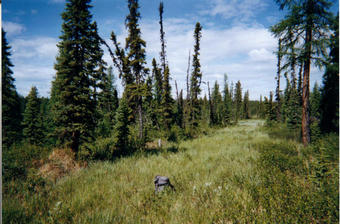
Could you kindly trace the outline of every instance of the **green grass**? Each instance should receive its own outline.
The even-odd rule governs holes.
[[[241,121],[238,126],[221,129],[197,139],[183,142],[178,145],[176,150],[163,150],[159,153],[142,153],[110,162],[98,162],[90,164],[89,167],[62,179],[52,186],[45,198],[40,198],[41,204],[45,204],[46,208],[42,214],[36,214],[31,221],[41,223],[295,223],[332,222],[338,220],[338,214],[334,210],[338,204],[325,210],[331,214],[320,214],[313,210],[314,190],[313,180],[308,178],[310,174],[309,163],[301,154],[301,146],[297,143],[289,140],[271,139],[261,126],[263,121],[255,120]],[[176,192],[168,191],[155,195],[154,190],[153,179],[157,174],[168,176],[175,187]],[[334,196],[338,196],[334,190],[330,194]],[[294,166],[300,168],[295,173]]]

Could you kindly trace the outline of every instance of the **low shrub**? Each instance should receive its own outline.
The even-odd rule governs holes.
[[[115,141],[113,137],[108,137],[110,138],[99,138],[95,141],[91,143],[84,144],[81,148],[79,154],[79,158],[85,160],[112,160],[114,156],[114,155],[117,150],[114,145]]]
[[[334,136],[329,136],[328,138],[321,140],[307,148],[303,149],[301,154],[298,151],[299,147],[296,143],[288,142],[262,142],[257,144],[255,148],[260,152],[259,158],[256,162],[256,174],[259,175],[260,182],[256,185],[250,185],[249,190],[254,200],[258,202],[260,207],[264,209],[265,220],[274,223],[337,223],[339,219],[339,193],[338,186],[339,186],[337,165],[329,162],[337,158],[335,154],[337,142],[338,142]]]

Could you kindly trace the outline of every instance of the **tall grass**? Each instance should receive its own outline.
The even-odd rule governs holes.
[[[176,150],[166,150],[167,146],[158,153],[141,153],[112,162],[98,162],[89,164],[89,167],[62,179],[52,186],[47,195],[36,200],[41,204],[46,204],[46,210],[41,214],[33,214],[29,222],[48,223],[251,223],[255,222],[260,223],[280,222],[285,223],[311,223],[325,220],[331,222],[338,220],[338,215],[333,208],[336,203],[326,209],[329,213],[322,216],[312,209],[314,200],[311,193],[314,188],[314,181],[307,179],[311,171],[307,169],[309,163],[305,158],[311,158],[311,153],[307,156],[302,152],[299,144],[293,141],[272,139],[259,127],[263,121],[251,120],[234,127],[222,129],[197,139],[183,142],[176,146]],[[157,175],[167,175],[177,191],[169,190],[155,195],[154,191],[153,178]],[[335,195],[334,189],[328,195]]]

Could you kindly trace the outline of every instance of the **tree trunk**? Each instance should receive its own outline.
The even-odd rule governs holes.
[[[71,144],[70,146],[72,151],[77,155],[79,147],[79,140],[80,136],[79,131],[74,131],[73,133],[72,131]]]
[[[310,143],[310,127],[309,106],[309,95],[310,91],[309,88],[310,72],[311,52],[312,30],[312,26],[308,24],[308,27],[306,31],[306,39],[305,43],[306,55],[304,65],[303,81],[302,100],[302,141],[305,147],[306,146]]]

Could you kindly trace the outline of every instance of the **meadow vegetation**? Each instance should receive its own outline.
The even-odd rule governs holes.
[[[264,128],[261,120],[240,121],[238,126],[211,131],[199,138],[178,143],[168,143],[161,148],[142,151],[127,157],[123,157],[112,162],[92,162],[88,166],[61,178],[54,182],[38,176],[30,177],[26,184],[13,183],[5,189],[4,200],[4,223],[154,223],[326,223],[338,223],[338,136],[330,135],[307,148],[303,148],[301,144],[285,138],[269,137],[274,128]],[[177,191],[165,191],[158,194],[154,193],[153,177],[158,174],[168,176]],[[26,188],[21,192],[12,192],[19,187]]]

